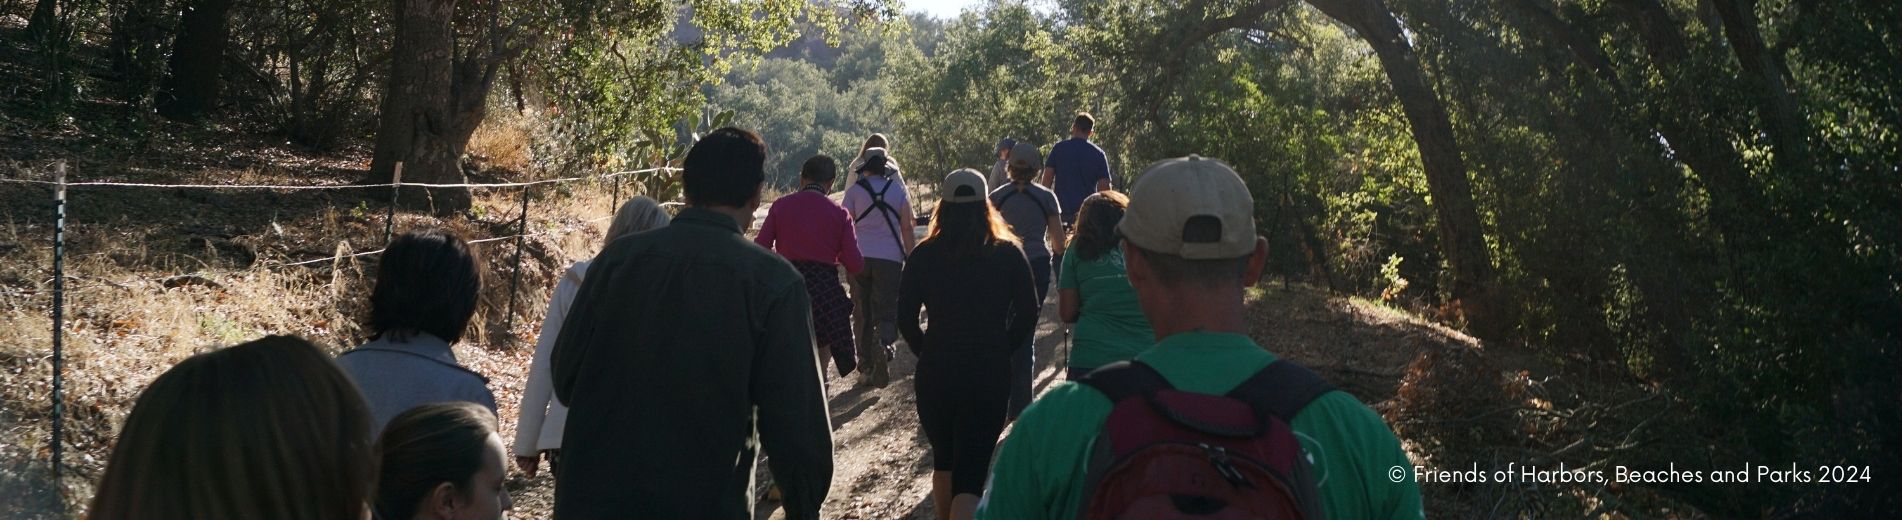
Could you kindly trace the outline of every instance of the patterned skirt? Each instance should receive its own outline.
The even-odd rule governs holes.
[[[811,305],[812,320],[817,346],[829,351],[841,376],[849,374],[856,368],[857,360],[855,344],[851,328],[852,304],[844,289],[839,276],[839,269],[836,264],[805,261],[791,262],[804,278]]]

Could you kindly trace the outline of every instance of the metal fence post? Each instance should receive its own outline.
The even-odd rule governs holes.
[[[58,508],[65,509],[61,482],[61,468],[63,461],[63,346],[63,306],[64,300],[63,245],[66,210],[66,182],[67,164],[62,160],[56,165],[57,181],[54,197],[56,215],[53,248],[53,277],[52,335],[53,349],[52,364],[53,374],[51,395],[52,401],[52,430],[50,442],[52,462],[51,473],[55,493],[61,495]]]
[[[401,187],[401,178],[403,167],[403,163],[399,161],[394,164],[390,201],[386,215],[386,246],[393,241],[394,215],[398,201]]]
[[[613,175],[613,190],[612,194],[610,216],[618,212],[618,205],[620,201],[620,194],[621,178],[622,176],[617,173]]]
[[[518,233],[516,245],[514,268],[511,278],[507,311],[505,315],[504,333],[509,334],[512,330],[512,323],[515,311],[515,305],[517,290],[522,269],[522,260],[525,239],[527,234],[527,217],[530,195],[533,185],[523,187],[522,191]]]

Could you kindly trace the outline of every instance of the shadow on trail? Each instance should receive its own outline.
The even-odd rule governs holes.
[[[868,399],[861,400],[844,412],[835,412],[832,418],[832,424],[836,428],[852,421],[881,400],[878,396],[873,396]]]

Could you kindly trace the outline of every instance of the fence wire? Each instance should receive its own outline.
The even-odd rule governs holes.
[[[54,190],[55,225],[51,312],[53,380],[50,449],[52,481],[56,490],[64,490],[60,484],[63,462],[63,370],[64,296],[69,289],[66,285],[64,236],[65,220],[71,201],[66,197],[68,188],[126,188],[204,190],[256,190],[293,191],[392,188],[392,200],[386,224],[386,243],[394,228],[395,193],[403,187],[484,189],[519,188],[524,190],[519,234],[470,240],[470,245],[543,236],[564,235],[585,226],[613,218],[613,210],[609,215],[588,220],[566,228],[532,233],[527,231],[528,190],[536,186],[591,180],[614,179],[615,195],[618,199],[620,177],[650,173],[679,171],[679,167],[661,167],[622,171],[598,175],[499,183],[407,183],[401,181],[401,163],[390,183],[319,185],[248,184],[172,184],[137,182],[101,181],[67,182],[67,164],[62,160],[55,166],[56,180],[0,178],[1,183],[51,186]],[[386,248],[295,262],[265,262],[251,269],[291,267],[338,261],[381,254]],[[37,291],[0,290],[0,295],[27,297],[36,295]],[[522,245],[518,243],[515,270],[519,275]],[[510,297],[511,309],[516,296],[512,286]],[[676,202],[667,202],[664,207],[678,206]],[[133,281],[152,281],[158,279],[138,278]],[[619,201],[614,200],[614,208],[618,211]]]

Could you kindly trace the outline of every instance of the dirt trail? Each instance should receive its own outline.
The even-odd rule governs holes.
[[[857,375],[840,378],[828,371],[827,391],[834,427],[834,477],[822,514],[827,519],[867,519],[931,518],[929,449],[916,415],[913,376],[917,358],[908,352],[901,339],[896,360],[891,363],[892,383],[883,389],[854,386]],[[1062,380],[1061,359],[1055,357],[1062,348],[1062,335],[1055,325],[1055,303],[1046,306],[1037,332],[1038,371],[1034,388],[1041,393]],[[515,501],[514,518],[548,518],[552,509],[552,480],[545,474],[529,480],[517,474],[508,482]],[[764,499],[764,488],[770,476],[763,463],[760,470],[761,489],[756,518],[763,520],[785,518],[775,502]],[[503,403],[507,437],[513,439],[513,403]]]
[[[1406,367],[1428,349],[1473,349],[1470,338],[1388,308],[1329,296],[1306,288],[1272,289],[1251,296],[1252,335],[1275,353],[1304,363],[1385,414],[1392,413]],[[912,374],[916,359],[901,346],[898,358],[892,365],[894,383],[883,389],[853,387],[852,378],[828,380],[829,403],[835,426],[834,482],[821,513],[827,519],[900,519],[931,518],[929,449],[917,422]],[[1054,293],[1040,320],[1036,344],[1039,368],[1034,387],[1040,393],[1062,382],[1063,335],[1055,324]],[[552,502],[550,480],[545,476],[530,480],[518,478],[510,483],[516,499],[517,518],[546,518]],[[760,520],[785,518],[775,502],[760,500],[755,517]],[[762,483],[770,478],[762,465]]]

